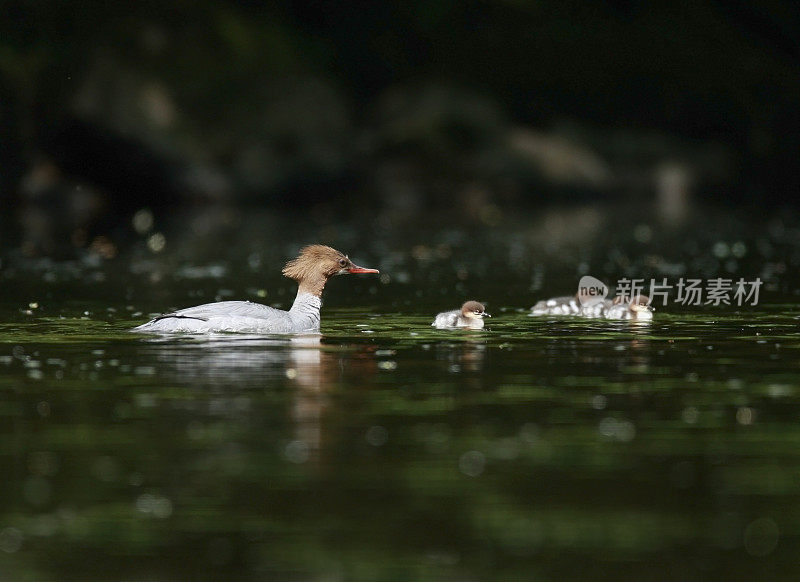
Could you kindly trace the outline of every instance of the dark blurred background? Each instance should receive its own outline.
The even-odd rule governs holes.
[[[626,205],[649,204],[664,216],[681,221],[696,202],[739,209],[796,207],[800,196],[800,43],[800,14],[794,2],[640,2],[487,1],[305,2],[140,1],[135,3],[3,1],[0,28],[0,177],[3,250],[16,249],[26,256],[68,257],[83,248],[111,258],[121,248],[155,231],[176,212],[199,206],[267,209],[311,218],[321,224],[347,220],[366,209],[374,216],[401,221],[436,212],[453,221],[485,220],[498,212],[535,213],[545,205],[601,201]]]
[[[800,336],[800,11],[796,2],[490,0],[486,1],[306,2],[0,0],[0,476],[0,579],[17,581],[328,580],[796,580],[800,550]],[[321,336],[152,339],[127,332],[153,314],[216,300],[245,299],[287,309],[297,289],[279,270],[305,243],[328,243],[381,275],[336,278],[327,284]],[[658,305],[653,324],[527,317],[537,300],[573,293],[583,274],[615,287],[622,277],[675,284],[681,279],[762,281],[759,305]],[[433,315],[477,299],[494,315],[485,332],[460,334],[431,329]]]

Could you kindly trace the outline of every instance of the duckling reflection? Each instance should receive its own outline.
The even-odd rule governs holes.
[[[626,370],[626,374],[632,374],[641,375],[643,380],[647,378],[652,360],[653,346],[649,335],[652,319],[632,320],[625,327],[626,331],[633,335],[627,344],[627,351],[628,358]]]
[[[486,341],[478,338],[465,337],[463,341],[456,343],[445,343],[437,345],[436,349],[437,359],[443,361],[447,364],[448,371],[452,373],[469,372],[479,372],[483,369],[486,352]]]
[[[630,379],[630,374],[641,374],[643,379],[651,380],[649,373],[655,350],[663,343],[652,341],[652,320],[632,321],[619,320],[610,322],[597,320],[575,319],[562,324],[557,330],[550,329],[555,337],[547,340],[543,355],[547,366],[561,375],[566,370],[581,368],[591,370],[601,376],[612,378],[621,373]]]

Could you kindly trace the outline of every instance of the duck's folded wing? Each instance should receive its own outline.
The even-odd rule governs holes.
[[[456,327],[458,319],[460,312],[459,310],[452,310],[454,311],[443,312],[438,314],[432,324],[433,327],[440,328]]]
[[[577,314],[582,309],[575,296],[561,296],[539,301],[532,308],[533,315],[562,315]]]
[[[243,317],[261,319],[270,319],[287,313],[280,310],[267,306],[247,301],[223,301],[196,306],[161,315],[155,318],[154,321],[172,318],[195,319],[206,321],[212,318],[223,317]]]

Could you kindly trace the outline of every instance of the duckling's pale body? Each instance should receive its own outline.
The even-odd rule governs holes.
[[[603,316],[607,319],[632,320],[646,321],[653,319],[653,309],[649,304],[649,297],[644,295],[637,295],[634,299],[624,296],[618,296],[603,309]]]
[[[589,304],[582,303],[577,294],[574,296],[562,296],[540,301],[536,303],[532,309],[532,315],[573,315],[591,318],[602,317],[606,306],[611,304],[611,301],[602,300]]]
[[[476,301],[466,301],[460,309],[440,313],[436,316],[432,326],[438,329],[457,328],[465,328],[480,329],[484,327],[483,317],[492,317],[485,312],[485,306]]]
[[[561,296],[537,302],[532,309],[533,315],[574,315],[579,314],[581,310],[581,306],[576,296]]]
[[[298,257],[288,263],[283,270],[284,275],[298,281],[298,292],[292,307],[287,311],[247,301],[228,301],[205,304],[180,310],[162,315],[131,330],[138,332],[171,333],[190,333],[199,334],[223,332],[256,333],[290,333],[317,332],[320,328],[321,295],[326,282],[332,276],[350,273],[378,273],[377,270],[358,267],[344,254],[324,245],[310,245],[303,249]]]

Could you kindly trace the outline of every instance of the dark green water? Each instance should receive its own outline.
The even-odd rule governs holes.
[[[426,268],[423,249],[397,243],[403,250],[388,273],[409,272],[407,280],[352,278],[334,281],[327,291],[321,335],[285,338],[243,336],[158,338],[127,333],[150,312],[227,296],[258,300],[255,276],[243,270],[163,277],[165,259],[128,258],[107,266],[46,266],[6,272],[0,329],[0,580],[607,580],[797,579],[800,567],[800,306],[776,299],[785,278],[777,278],[765,303],[753,308],[661,308],[651,324],[528,317],[527,308],[549,292],[531,290],[531,268],[497,252],[470,263],[467,243],[454,243]],[[467,298],[488,299],[493,317],[484,331],[437,331],[428,326],[435,312]],[[288,299],[292,289],[271,274],[263,288]],[[491,270],[501,264],[504,276],[463,277],[457,269]],[[353,259],[375,266],[384,254],[373,247]],[[543,288],[561,292],[568,282],[545,277]],[[263,271],[277,271],[282,259],[267,258]],[[603,272],[589,257],[587,269]]]
[[[343,310],[326,310],[322,335],[287,339],[246,337],[156,339],[129,335],[126,321],[39,318],[0,326],[3,495],[0,542],[6,579],[195,579],[224,574],[245,579],[524,579],[603,578],[610,574],[676,579],[796,575],[800,521],[800,345],[797,307],[779,305],[742,315],[663,316],[646,325],[532,318],[512,311],[497,314],[485,332],[434,332],[425,317]]]

